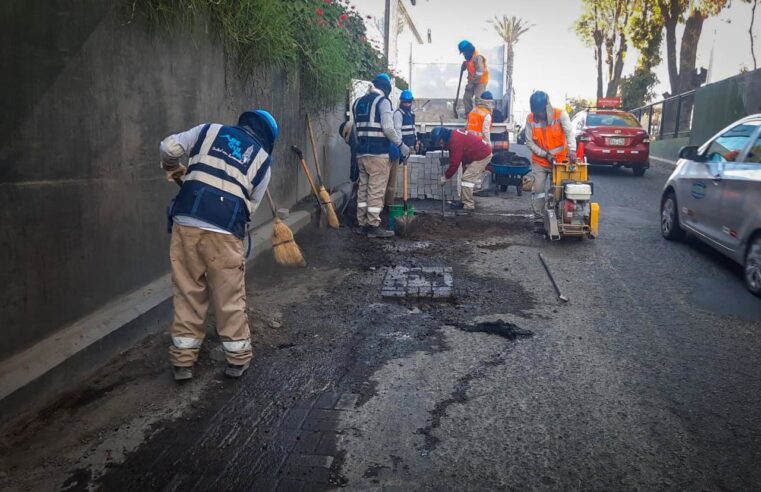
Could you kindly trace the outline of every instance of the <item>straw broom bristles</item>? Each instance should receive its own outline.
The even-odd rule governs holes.
[[[273,254],[276,262],[281,266],[294,267],[306,267],[306,262],[300,248],[295,241],[293,232],[277,215],[275,206],[268,189],[266,195],[274,217],[273,224],[273,234],[272,238]]]
[[[340,228],[340,222],[337,215],[332,202],[330,195],[327,191],[324,186],[321,186],[319,191],[320,201],[325,205],[325,209],[327,214],[328,223],[332,228],[336,229]]]

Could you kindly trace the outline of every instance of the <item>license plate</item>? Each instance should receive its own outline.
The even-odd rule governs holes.
[[[613,137],[608,139],[608,144],[614,146],[624,146],[626,143],[626,139],[622,137]]]

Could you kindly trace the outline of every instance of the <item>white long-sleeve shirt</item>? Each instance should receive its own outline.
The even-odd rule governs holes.
[[[196,143],[202,131],[206,124],[201,124],[186,131],[166,137],[160,144],[160,154],[162,162],[177,162],[184,156],[189,156],[190,151]],[[231,233],[214,225],[190,216],[178,215],[173,218],[175,224],[191,227],[195,227],[215,232],[226,234]],[[261,202],[267,189],[271,176],[271,170],[269,167],[262,179],[254,189],[250,196],[251,208],[250,214],[252,217]]]

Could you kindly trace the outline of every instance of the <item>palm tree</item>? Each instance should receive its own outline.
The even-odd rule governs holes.
[[[510,17],[503,15],[501,19],[496,16],[490,22],[499,36],[503,39],[507,50],[506,72],[507,78],[507,91],[508,99],[512,98],[514,57],[514,47],[517,43],[522,35],[526,33],[530,28],[535,26],[533,24],[529,24],[524,19],[514,16]],[[512,113],[512,104],[510,104],[506,117],[510,118],[510,113]]]

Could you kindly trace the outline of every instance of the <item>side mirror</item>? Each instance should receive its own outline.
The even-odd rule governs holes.
[[[698,146],[685,146],[680,149],[678,156],[681,159],[685,159],[695,161],[700,161],[704,160],[698,152]]]

